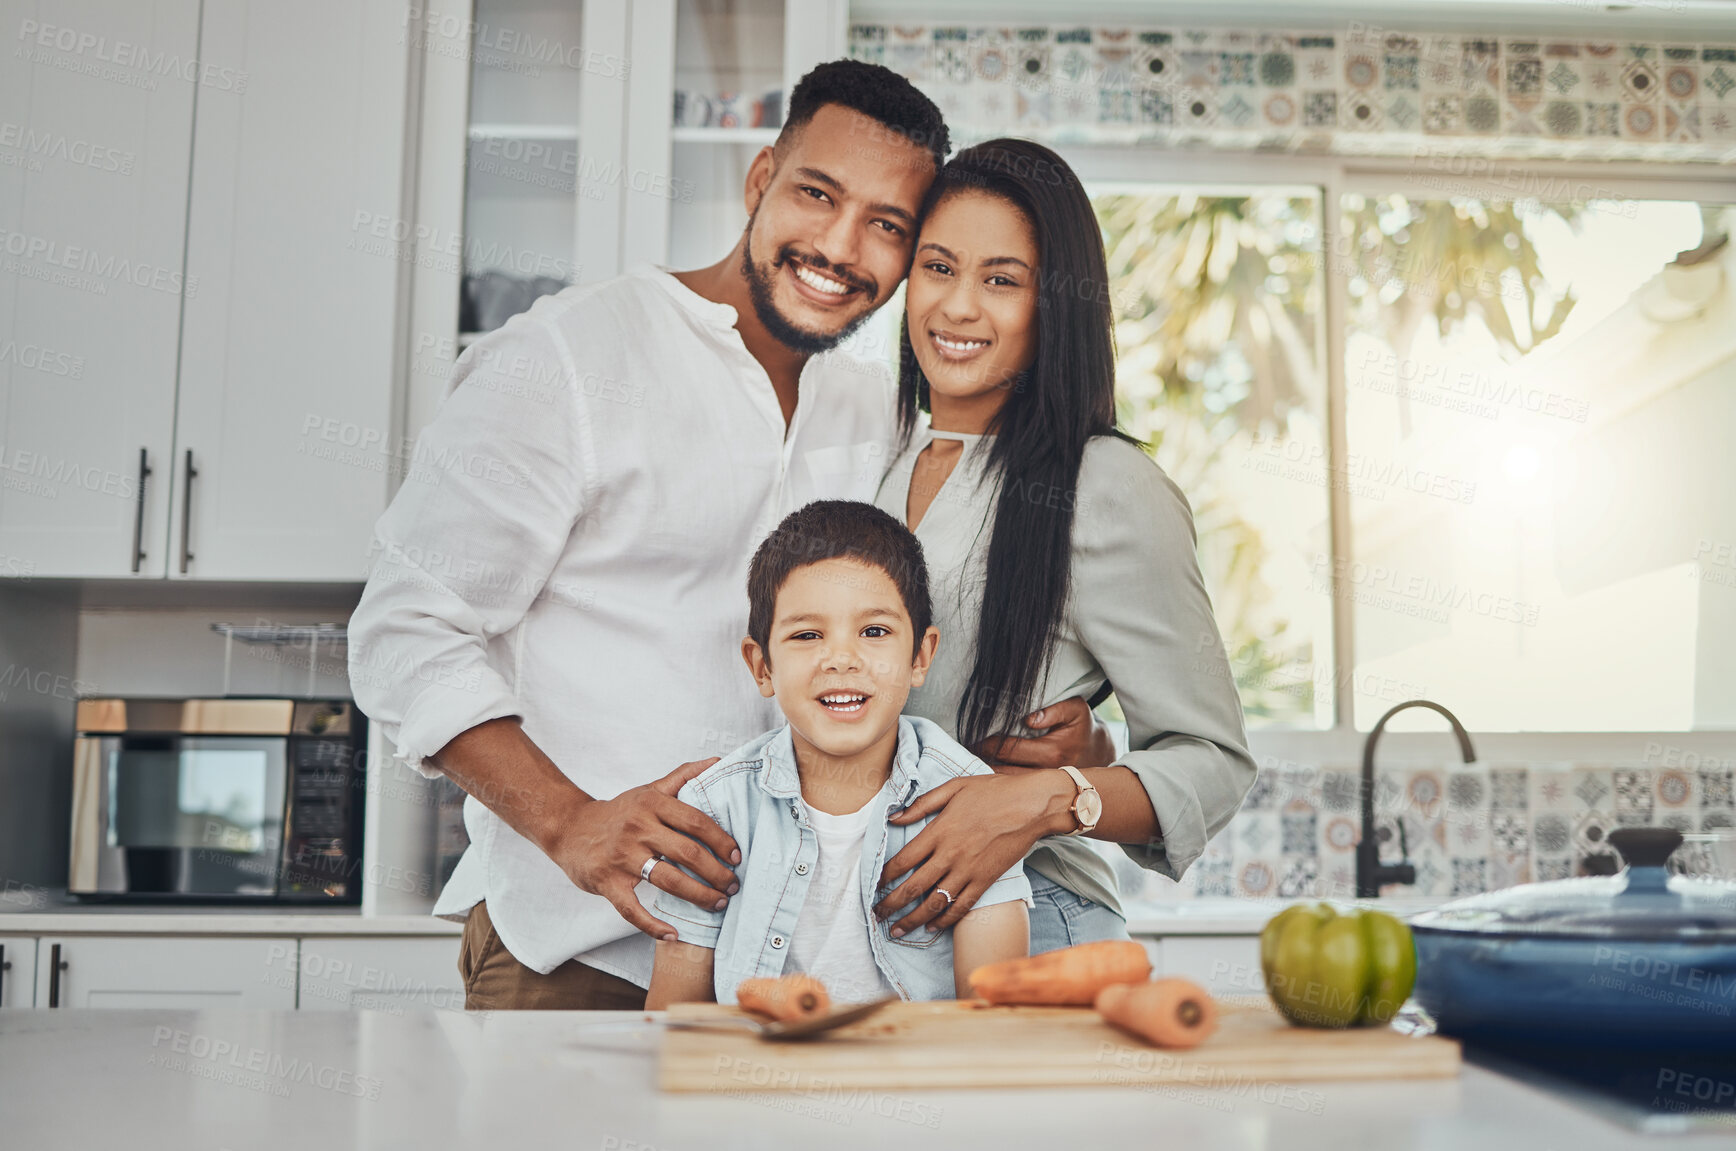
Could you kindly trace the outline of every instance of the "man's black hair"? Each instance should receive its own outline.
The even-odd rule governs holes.
[[[805,566],[835,558],[845,558],[882,569],[897,587],[913,627],[913,653],[933,620],[927,570],[921,546],[912,532],[892,516],[870,504],[853,501],[814,501],[789,514],[758,547],[751,562],[748,583],[750,605],[749,634],[770,660],[770,635],[777,594],[793,571]]]
[[[939,108],[904,77],[881,65],[850,59],[842,59],[818,64],[799,81],[790,96],[786,117],[778,140],[781,144],[805,127],[821,107],[832,104],[843,106],[877,121],[893,133],[929,150],[938,171],[950,150],[949,134]]]

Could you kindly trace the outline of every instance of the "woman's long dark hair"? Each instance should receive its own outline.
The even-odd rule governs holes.
[[[998,475],[1001,486],[994,514],[975,658],[957,716],[958,740],[970,747],[1021,722],[1035,707],[1034,695],[1056,641],[1068,597],[1072,530],[1078,476],[1086,443],[1094,436],[1114,433],[1114,360],[1108,280],[1101,232],[1088,196],[1071,168],[1052,150],[1027,140],[991,140],[960,152],[940,172],[928,196],[925,212],[950,194],[973,190],[997,196],[1019,209],[1034,231],[1038,255],[1036,349],[1031,366],[1018,378],[989,431],[995,434],[983,482]],[[907,313],[901,334],[898,425],[906,445],[914,431],[918,410],[930,410],[930,389],[913,352]]]

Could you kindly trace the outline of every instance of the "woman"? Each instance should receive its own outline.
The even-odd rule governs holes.
[[[948,784],[920,798],[900,820],[941,814],[884,869],[883,882],[904,878],[875,909],[884,918],[921,898],[891,929],[899,937],[922,925],[950,927],[1007,866],[1023,856],[1038,905],[1031,915],[1031,953],[1127,934],[1112,864],[1115,844],[1144,867],[1178,878],[1235,811],[1255,778],[1239,703],[1197,562],[1191,512],[1180,490],[1114,423],[1114,357],[1103,243],[1092,207],[1075,174],[1053,151],[1031,142],[1002,138],[960,152],[940,173],[927,201],[907,286],[899,390],[902,449],[881,485],[877,503],[916,531],[928,561],[941,646],[925,685],[912,692],[906,711],[927,716],[995,764],[994,732],[1023,731],[1022,718],[1067,697],[1115,692],[1128,721],[1132,750],[1114,765],[1081,771],[1102,805],[1094,827],[1078,834],[1095,812],[1084,787],[1064,770],[1015,768]]]

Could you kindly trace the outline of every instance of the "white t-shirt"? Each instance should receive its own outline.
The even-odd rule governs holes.
[[[871,951],[869,911],[860,878],[861,855],[869,826],[884,810],[884,800],[878,794],[859,810],[847,815],[830,814],[803,803],[808,821],[817,833],[818,860],[793,936],[785,971],[806,973],[822,980],[835,1002],[860,1002],[898,994],[880,970]]]

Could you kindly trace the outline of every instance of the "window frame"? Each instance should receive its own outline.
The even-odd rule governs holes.
[[[1504,200],[1540,198],[1563,186],[1591,191],[1594,197],[1736,203],[1736,172],[1709,171],[1706,164],[1463,158],[1420,142],[1413,157],[1181,152],[1154,147],[1056,146],[1088,187],[1127,191],[1138,185],[1203,185],[1216,194],[1271,193],[1310,187],[1321,197],[1324,290],[1325,434],[1330,467],[1341,474],[1348,464],[1345,349],[1349,314],[1349,268],[1330,257],[1339,239],[1339,210],[1344,194],[1405,195],[1414,198],[1475,195]],[[1644,733],[1640,731],[1472,732],[1480,762],[1573,761],[1663,767],[1736,768],[1736,728]],[[1262,767],[1359,764],[1367,731],[1356,727],[1351,683],[1355,666],[1354,606],[1336,585],[1343,566],[1336,563],[1331,611],[1332,725],[1326,729],[1264,728],[1249,732],[1251,746]],[[1427,764],[1458,753],[1439,718],[1425,720],[1428,730],[1383,733],[1381,762]],[[1354,555],[1348,488],[1328,483],[1329,542],[1334,560]],[[1438,176],[1418,166],[1432,164],[1437,153],[1443,168]]]

